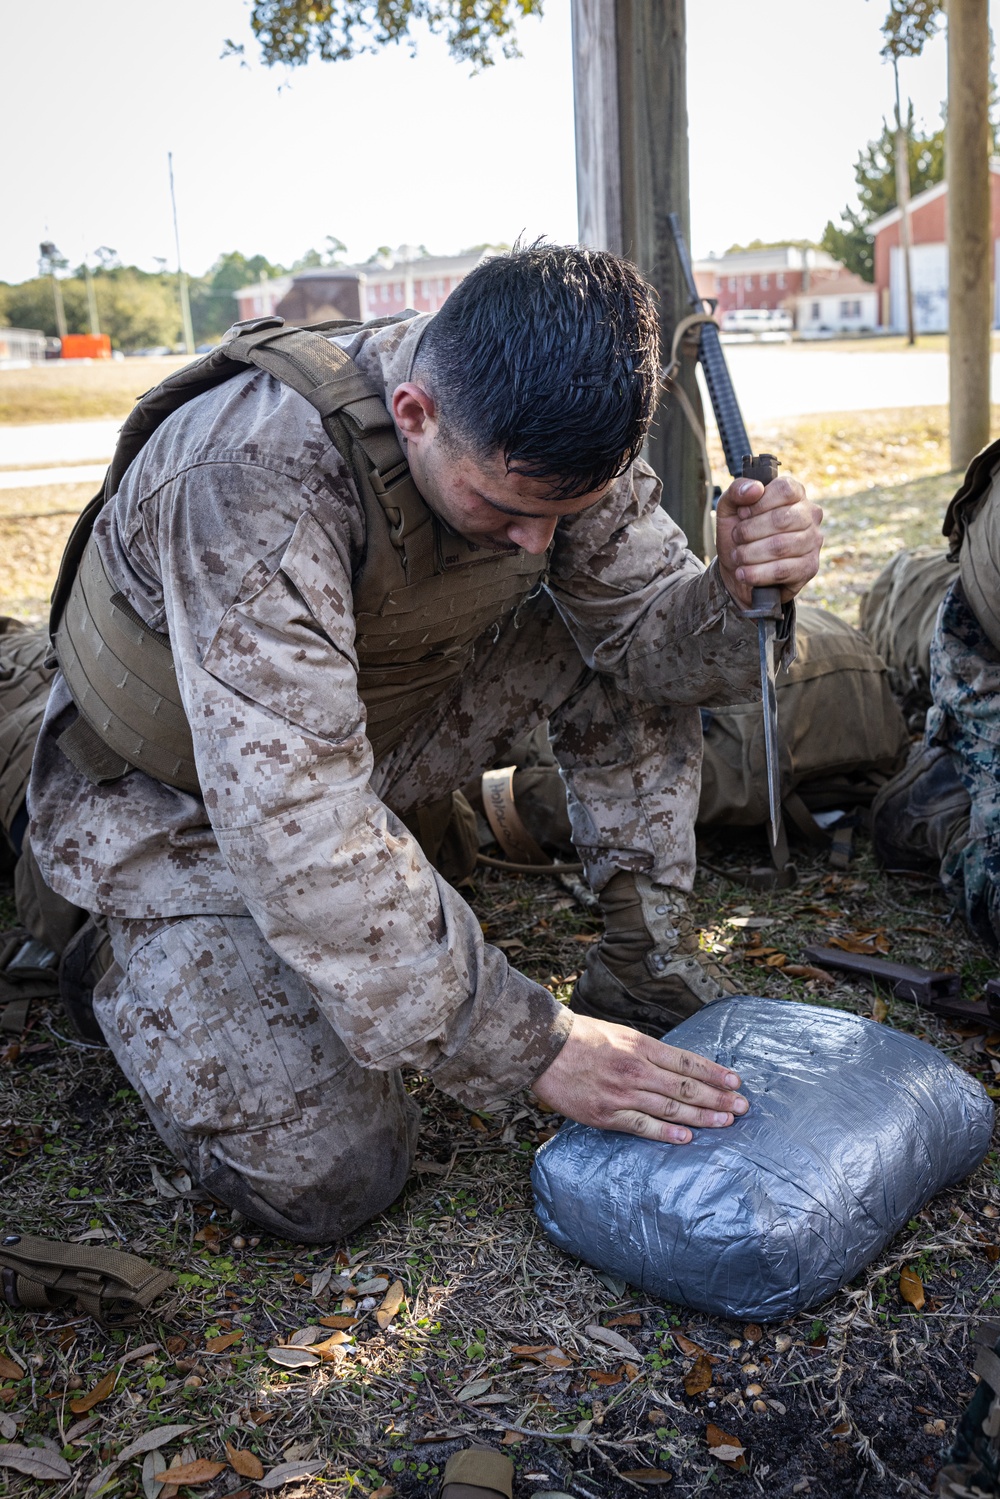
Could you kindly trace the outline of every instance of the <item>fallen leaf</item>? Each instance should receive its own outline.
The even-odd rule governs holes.
[[[311,1345],[311,1351],[318,1354],[320,1358],[326,1361],[339,1361],[347,1356],[347,1351],[344,1345],[351,1341],[346,1334],[340,1331],[334,1331],[325,1341]]]
[[[0,1435],[6,1440],[13,1440],[17,1433],[17,1423],[12,1417],[5,1413],[0,1414]]]
[[[522,951],[526,950],[526,945],[522,940],[515,938],[508,939],[496,939],[493,945],[509,953]]]
[[[163,1454],[158,1450],[152,1450],[145,1455],[143,1464],[141,1477],[144,1499],[158,1499],[164,1487],[155,1477],[156,1472],[162,1469],[164,1461]]]
[[[357,1325],[359,1319],[351,1315],[329,1315],[318,1319],[321,1326],[325,1328],[332,1328],[344,1330],[352,1328]]]
[[[787,955],[783,953],[779,952],[768,957],[765,961],[765,966],[776,968],[783,968],[787,963]]]
[[[249,1418],[256,1426],[260,1426],[271,1420],[276,1415],[274,1411],[257,1408],[250,1408],[247,1413]]]
[[[673,1475],[668,1471],[652,1468],[641,1468],[630,1470],[623,1470],[620,1476],[635,1483],[654,1485],[662,1484],[672,1481]]]
[[[538,1360],[543,1359],[545,1355],[553,1350],[553,1345],[513,1345],[510,1351],[513,1356]]]
[[[708,1356],[702,1347],[681,1333],[673,1333],[672,1335],[675,1343],[680,1351],[687,1356],[696,1357],[703,1355]]]
[[[98,1417],[89,1417],[72,1424],[66,1435],[66,1446],[76,1441],[98,1424]]]
[[[554,1348],[546,1353],[542,1361],[547,1369],[564,1369],[572,1367],[574,1361],[571,1355],[558,1348]]]
[[[319,1341],[319,1328],[314,1325],[309,1325],[293,1333],[285,1346],[292,1347],[305,1347]]]
[[[96,1499],[117,1485],[116,1475],[120,1466],[120,1460],[116,1460],[95,1474],[89,1483],[84,1493],[84,1499]]]
[[[885,1000],[877,994],[872,1001],[872,1007],[871,1018],[878,1023],[884,1023],[888,1017],[889,1013],[889,1008]]]
[[[522,1443],[524,1440],[522,1433],[512,1430],[507,1430],[501,1440],[501,1445],[516,1445]]]
[[[748,1323],[744,1329],[744,1336],[745,1340],[753,1344],[757,1344],[762,1340],[763,1334],[763,1330],[761,1326],[753,1323]]]
[[[357,1285],[354,1289],[354,1295],[359,1296],[376,1295],[387,1290],[390,1284],[388,1278],[383,1276],[376,1276]]]
[[[187,1344],[188,1340],[182,1336],[173,1335],[167,1338],[165,1344],[166,1351],[171,1355],[175,1355],[183,1351]]]
[[[0,1380],[12,1380],[19,1381],[26,1377],[26,1370],[13,1360],[0,1355]]]
[[[323,1269],[313,1274],[311,1282],[311,1294],[314,1300],[327,1289],[333,1276],[333,1268],[329,1265]]]
[[[42,1447],[29,1448],[19,1444],[0,1444],[0,1467],[8,1467],[43,1481],[59,1481],[72,1477],[72,1472],[68,1463],[57,1453]]]
[[[632,1313],[627,1313],[609,1320],[605,1325],[612,1328],[622,1326],[641,1328],[642,1324],[642,1319],[639,1313],[634,1312]]]
[[[136,1439],[118,1454],[118,1462],[125,1462],[136,1456],[169,1444],[194,1429],[191,1424],[177,1424],[157,1427],[151,1429]]]
[[[709,1423],[706,1429],[706,1440],[710,1455],[729,1466],[738,1469],[746,1467],[745,1450],[738,1438],[727,1433],[713,1423]]]
[[[884,929],[849,932],[839,937],[828,937],[826,945],[855,954],[868,955],[889,953],[890,943]]]
[[[570,1442],[571,1450],[578,1454],[586,1450],[587,1443],[584,1439],[589,1433],[593,1425],[593,1420],[588,1418],[578,1423],[574,1429],[574,1435]]]
[[[326,1459],[319,1459],[308,1462],[300,1462],[282,1463],[271,1469],[259,1482],[261,1487],[268,1489],[276,1488],[295,1479],[313,1476],[322,1470],[326,1464]]]
[[[926,1299],[924,1287],[921,1278],[910,1266],[904,1266],[901,1272],[899,1280],[899,1291],[902,1299],[919,1311],[924,1307]]]
[[[586,1335],[594,1341],[610,1348],[615,1351],[637,1360],[641,1360],[643,1356],[635,1345],[626,1338],[610,1329],[596,1324],[590,1324],[585,1329]]]
[[[258,1457],[250,1450],[234,1448],[227,1440],[225,1447],[229,1462],[233,1469],[241,1476],[253,1479],[261,1479],[264,1475],[263,1465]]]
[[[837,981],[834,976],[827,971],[812,965],[798,964],[787,964],[782,968],[783,975],[817,981],[828,986],[834,986]]]
[[[285,1368],[298,1368],[316,1365],[320,1363],[320,1357],[308,1349],[300,1347],[284,1347],[280,1346],[267,1349],[267,1357],[273,1362]]]
[[[123,1365],[130,1362],[134,1362],[152,1355],[160,1355],[160,1344],[150,1342],[139,1346],[120,1356],[119,1363]]]
[[[380,1307],[376,1312],[376,1320],[380,1328],[385,1330],[399,1311],[403,1303],[405,1295],[403,1284],[397,1279],[389,1288]]]
[[[70,1410],[75,1414],[83,1414],[105,1399],[113,1392],[120,1370],[117,1366],[107,1375],[87,1394],[70,1401]]]
[[[604,1386],[610,1386],[621,1382],[624,1377],[624,1371],[621,1367],[616,1371],[608,1371],[596,1369],[590,1369],[582,1371],[583,1375],[592,1382]]]
[[[205,1347],[206,1351],[213,1354],[222,1352],[231,1347],[242,1339],[244,1334],[242,1329],[238,1329],[206,1340]]]
[[[171,1484],[175,1486],[204,1484],[213,1481],[226,1467],[225,1463],[201,1459],[196,1460],[156,1473],[154,1476],[157,1481]]]
[[[685,1374],[683,1383],[685,1392],[690,1398],[706,1391],[713,1383],[712,1366],[709,1357],[705,1354],[701,1354],[696,1360],[692,1368]]]
[[[394,1495],[395,1491],[394,1487],[390,1484],[386,1484],[369,1493],[368,1499],[390,1499],[390,1496]]]
[[[486,1393],[491,1387],[493,1382],[492,1377],[473,1381],[463,1387],[454,1398],[460,1401],[470,1401]]]
[[[846,1420],[842,1420],[835,1425],[831,1430],[831,1434],[835,1437],[842,1437],[848,1435],[851,1430],[850,1422]]]
[[[629,1382],[633,1382],[639,1378],[640,1374],[640,1370],[637,1364],[626,1361],[622,1366],[625,1376]]]

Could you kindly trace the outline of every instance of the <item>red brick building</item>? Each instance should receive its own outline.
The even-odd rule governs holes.
[[[914,314],[917,332],[946,331],[948,321],[947,183],[941,182],[915,196],[910,202]],[[906,326],[905,293],[905,276],[900,238],[901,209],[897,207],[871,224],[868,231],[874,240],[875,277],[881,325],[894,331],[904,331]],[[1000,308],[997,301],[997,253],[1000,240],[1000,159],[992,158],[990,165],[994,283],[993,326],[1000,324]]]
[[[721,256],[712,256],[695,263],[696,282],[703,295],[717,299],[719,318],[728,312],[750,308],[794,312],[794,301],[800,294],[811,291],[818,281],[839,278],[844,274],[844,268],[826,252],[818,249],[801,249],[792,245],[769,249],[741,251]]]

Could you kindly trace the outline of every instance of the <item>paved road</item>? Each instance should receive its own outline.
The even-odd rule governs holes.
[[[732,375],[749,428],[769,419],[813,413],[946,404],[948,396],[947,354],[935,352],[843,352],[820,347],[736,345],[726,349]],[[16,427],[0,427],[0,470],[14,471],[63,464],[97,464],[110,459],[119,422],[105,420]],[[1000,355],[993,356],[993,389],[1000,394]],[[3,487],[13,487],[10,471],[0,481]],[[32,482],[60,482],[58,478],[48,475]],[[23,473],[17,478],[25,484],[33,481]]]

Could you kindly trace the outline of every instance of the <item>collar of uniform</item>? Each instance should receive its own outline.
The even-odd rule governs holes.
[[[412,318],[369,330],[362,328],[348,340],[343,340],[343,346],[366,376],[375,384],[387,406],[395,389],[410,379],[420,341],[434,314],[420,314]],[[405,453],[406,447],[405,439],[396,429]]]

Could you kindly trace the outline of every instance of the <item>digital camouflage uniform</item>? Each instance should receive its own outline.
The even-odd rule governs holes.
[[[927,715],[925,744],[944,746],[950,752],[955,769],[970,795],[971,809],[968,837],[949,849],[941,865],[941,880],[961,903],[967,923],[992,946],[1000,940],[1000,797],[997,770],[1000,747],[1000,656],[968,604],[961,581],[955,581],[943,600],[931,649],[931,689],[934,703]]]
[[[509,967],[461,896],[436,873],[401,820],[502,758],[511,742],[547,716],[567,783],[574,840],[595,890],[622,867],[686,889],[692,885],[701,739],[698,710],[755,696],[756,635],[739,616],[714,566],[705,571],[659,504],[659,484],[641,463],[621,478],[600,506],[559,523],[546,582],[499,633],[482,638],[462,679],[431,704],[421,724],[375,765],[357,691],[351,583],[366,545],[360,502],[343,463],[308,402],[264,373],[250,370],[194,401],[163,423],[135,461],[95,527],[104,567],[147,625],[169,636],[195,749],[202,799],[135,772],[97,788],[68,762],[55,741],[76,712],[61,676],[52,691],[30,782],[31,841],[47,881],[69,900],[106,919],[117,961],[94,998],[107,1041],[168,1146],[201,1182],[252,1218],[292,1238],[326,1240],[348,1231],[394,1200],[411,1162],[418,1121],[398,1069],[416,1067],[469,1107],[486,1107],[528,1085],[548,1066],[567,1036],[571,1018],[548,991]],[[343,341],[364,372],[387,394],[408,374],[413,324],[402,323]]]

